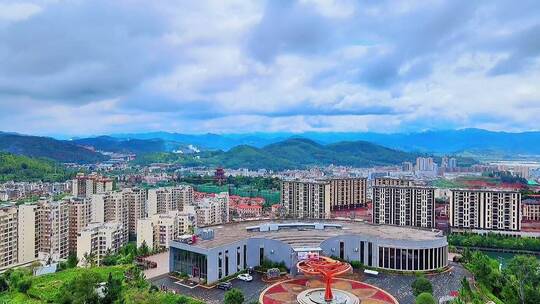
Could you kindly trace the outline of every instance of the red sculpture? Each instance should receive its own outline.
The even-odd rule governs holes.
[[[311,257],[303,261],[298,262],[297,267],[302,273],[309,275],[322,275],[325,281],[326,286],[325,291],[325,301],[332,301],[333,297],[331,286],[332,278],[345,273],[349,272],[352,268],[350,264],[342,262],[327,257],[320,256],[316,257]]]

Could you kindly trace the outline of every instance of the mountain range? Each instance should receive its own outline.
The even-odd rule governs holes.
[[[463,157],[464,163],[471,164],[470,158],[481,158],[487,155],[493,158],[503,159],[534,155],[540,155],[540,132],[527,132],[519,133],[495,132],[477,129],[388,134],[376,133],[318,133],[314,132],[298,134],[288,133],[210,134],[187,134],[160,132],[133,134],[121,134],[65,140],[43,137],[0,132],[0,151],[33,157],[41,157],[63,162],[92,163],[109,159],[102,152],[136,153],[142,161],[177,160],[199,164],[205,163],[235,167],[249,163],[274,164],[270,167],[289,168],[314,164],[348,164],[357,166],[391,164],[395,164],[405,160],[413,160],[415,156],[429,154],[438,155],[449,154]]]
[[[413,161],[419,154],[400,151],[363,141],[345,142],[323,145],[309,139],[301,138],[292,138],[259,148],[247,145],[237,146],[227,151],[205,151],[195,154],[171,154],[157,153],[144,155],[137,159],[138,164],[147,164],[155,162],[171,162],[188,166],[222,166],[228,168],[269,169],[273,170],[296,169],[304,168],[315,165],[339,165],[359,167],[390,165],[400,164],[404,161]]]
[[[440,130],[411,133],[394,133],[390,134],[369,132],[323,132],[289,133],[258,133],[236,134],[187,134],[162,132],[119,134],[110,136],[121,138],[149,139],[156,138],[183,143],[189,143],[205,149],[227,150],[240,145],[248,145],[260,148],[270,144],[297,137],[310,139],[321,144],[329,144],[344,141],[366,141],[395,149],[412,152],[443,154],[458,154],[479,156],[484,155],[494,155],[505,158],[520,155],[540,155],[540,131],[515,133],[507,132],[497,132],[479,129],[463,129],[459,130]]]

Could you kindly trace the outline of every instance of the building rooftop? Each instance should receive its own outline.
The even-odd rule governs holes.
[[[325,240],[334,236],[356,234],[375,237],[381,239],[395,240],[428,241],[439,239],[443,236],[441,232],[437,230],[425,229],[410,227],[383,225],[377,225],[355,220],[341,220],[335,219],[331,220],[317,219],[310,220],[260,220],[236,222],[203,228],[214,230],[214,238],[209,240],[205,240],[198,238],[196,243],[191,246],[207,249],[218,247],[236,242],[244,239],[261,237],[278,240],[290,244],[293,248],[310,247],[317,247]]]

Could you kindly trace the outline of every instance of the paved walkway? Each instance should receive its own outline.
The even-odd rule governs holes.
[[[412,304],[415,300],[412,290],[411,285],[416,278],[414,275],[407,275],[387,274],[381,273],[377,276],[364,276],[363,281],[383,289],[390,293],[398,300],[400,304]],[[461,285],[460,281],[464,276],[471,277],[470,273],[464,269],[461,265],[454,263],[449,263],[453,270],[443,273],[426,277],[432,282],[435,299],[438,299],[443,296],[449,295],[451,291],[456,291],[460,289]]]
[[[178,293],[197,298],[208,304],[219,304],[223,303],[225,291],[215,288],[210,289],[201,287],[190,288],[177,284],[175,279],[168,276],[162,276],[149,281],[157,287],[166,286],[169,290],[174,290]],[[259,297],[263,290],[267,288],[270,284],[264,283],[260,278],[259,273],[253,274],[254,280],[251,282],[246,282],[236,279],[231,281],[233,288],[238,288],[243,292],[245,299],[245,303],[250,303],[253,301],[258,301]]]
[[[363,275],[359,280],[366,283],[380,288],[386,291],[396,298],[400,304],[413,304],[415,299],[412,292],[411,284],[415,279],[415,275],[409,275],[387,274],[381,273],[377,276],[371,276]],[[222,304],[225,291],[215,288],[209,289],[201,287],[189,288],[175,283],[176,280],[166,275],[149,280],[158,287],[165,286],[170,289],[174,290],[178,293],[197,298],[209,304]],[[443,273],[426,277],[432,282],[436,299],[449,294],[453,291],[459,290],[461,280],[464,276],[471,277],[469,273],[461,265],[454,263],[449,263],[453,270]],[[271,285],[261,281],[259,274],[255,273],[253,282],[244,282],[236,279],[232,280],[233,288],[239,288],[244,294],[247,303],[258,300],[262,291]]]
[[[157,268],[145,270],[144,273],[146,278],[149,279],[155,278],[163,275],[168,273],[169,271],[169,267],[168,263],[169,259],[169,252],[167,251],[162,253],[161,253],[147,257],[146,260],[153,261],[157,263]]]

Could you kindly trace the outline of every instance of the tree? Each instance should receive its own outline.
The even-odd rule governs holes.
[[[108,279],[104,288],[104,297],[101,301],[102,304],[112,304],[119,299],[120,299],[122,290],[121,281],[113,278],[112,273],[109,273]]]
[[[8,290],[9,288],[9,286],[7,281],[4,275],[0,275],[0,293]]]
[[[238,288],[233,288],[225,293],[224,298],[224,304],[242,304],[244,301],[244,296],[241,290],[237,289]]]
[[[150,255],[150,249],[146,243],[146,241],[143,241],[141,245],[138,250],[138,256],[146,256]]]
[[[416,297],[422,293],[430,293],[430,295],[433,291],[433,288],[431,282],[426,278],[422,275],[421,274],[412,284],[413,293]]]
[[[420,294],[416,297],[415,304],[436,304],[435,300],[431,294],[426,292]]]
[[[507,269],[509,274],[511,274],[515,279],[515,283],[518,293],[519,300],[522,304],[526,303],[526,293],[527,289],[536,287],[540,282],[539,270],[540,268],[540,262],[533,256],[518,255],[513,258],[509,263]]]
[[[74,268],[78,266],[79,261],[75,252],[70,252],[67,259],[66,264],[67,268]]]
[[[84,253],[83,258],[85,266],[88,267],[88,266],[92,267],[96,266],[97,261],[96,260],[97,258],[95,253]]]
[[[17,286],[17,290],[22,293],[26,293],[30,288],[32,284],[32,278],[30,277],[24,277],[18,282]]]
[[[87,271],[84,271],[77,277],[63,284],[58,293],[57,298],[57,302],[61,304],[99,304],[99,297],[96,290],[97,283],[99,282],[99,278],[94,274]]]

